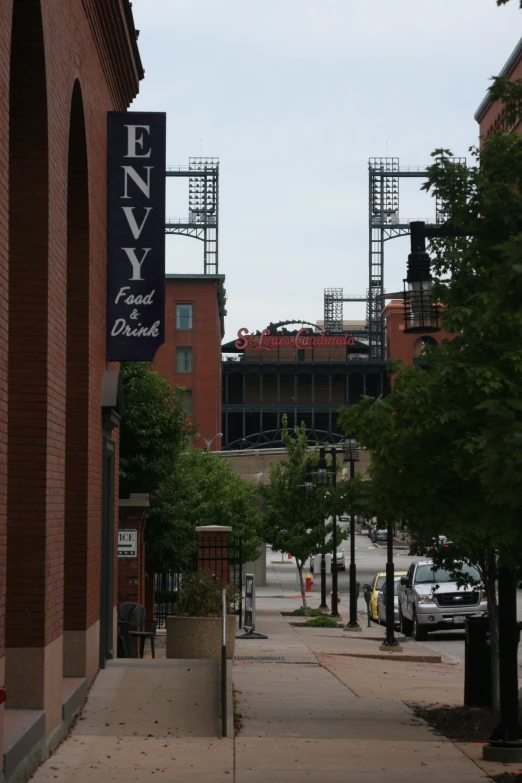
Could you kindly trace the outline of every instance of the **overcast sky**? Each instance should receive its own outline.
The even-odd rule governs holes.
[[[473,115],[484,96],[491,76],[499,72],[520,38],[522,15],[517,0],[497,9],[495,0],[190,0],[132,0],[145,76],[139,95],[130,110],[167,111],[167,162],[171,165],[186,165],[190,156],[206,155],[220,158],[220,272],[226,274],[227,303],[226,336],[230,340],[240,327],[259,330],[272,321],[294,318],[314,321],[323,317],[323,288],[342,287],[346,295],[364,293],[368,285],[368,157],[397,156],[404,165],[427,164],[434,148],[443,146],[464,157],[479,133]],[[193,239],[167,236],[167,273],[203,273],[203,244]],[[389,291],[402,289],[409,239],[389,241],[385,247],[385,286]],[[430,218],[435,214],[432,200],[418,192],[420,180],[408,180],[401,187],[401,218]],[[170,180],[167,186],[167,216],[187,216],[188,180]],[[344,318],[364,318],[364,305],[345,305]]]

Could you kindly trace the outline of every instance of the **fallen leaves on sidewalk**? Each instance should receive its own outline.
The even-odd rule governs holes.
[[[439,734],[450,740],[458,742],[487,742],[498,723],[498,716],[491,708],[481,707],[472,707],[441,705],[427,705],[416,703],[407,703],[416,716],[424,720]]]

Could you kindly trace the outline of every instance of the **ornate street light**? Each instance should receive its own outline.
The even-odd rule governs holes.
[[[432,277],[430,269],[430,258],[425,247],[426,233],[425,223],[419,221],[410,223],[411,233],[411,251],[408,257],[407,277],[404,281],[404,334],[422,334],[440,331],[437,304],[433,301],[432,284]]]
[[[324,447],[320,447],[318,469],[310,474],[306,474],[311,478],[313,488],[320,486],[327,486],[328,482],[328,473]],[[328,608],[326,597],[326,560],[323,546],[321,557],[320,577],[321,581],[321,600],[319,608],[324,610]],[[332,565],[332,575],[333,573],[333,563]]]
[[[311,471],[307,470],[304,485],[302,485],[306,496],[311,498],[314,494],[315,485],[314,485]]]
[[[343,450],[344,456],[346,461],[353,462],[359,461],[360,447],[358,441],[354,438],[347,438],[341,443]]]
[[[332,477],[332,486],[336,486],[337,467],[336,460],[337,453],[343,452],[333,447],[326,452],[325,447],[320,447],[318,467],[316,471],[311,472],[307,471],[305,483],[303,486],[306,496],[312,496],[316,487],[326,487],[330,482],[330,474]],[[339,617],[338,608],[337,549],[337,519],[334,514],[334,521],[332,535],[332,545],[333,549],[331,565],[332,581],[332,606],[331,617]],[[320,609],[327,609],[328,607],[326,596],[326,559],[324,549],[321,555],[321,566],[320,570],[321,582],[321,598]],[[331,469],[328,469],[326,458],[326,453],[332,456],[332,464]]]
[[[354,514],[350,513],[350,568],[349,572],[350,592],[350,617],[347,628],[358,628],[357,615],[356,567],[355,558],[355,521]],[[360,458],[360,451],[359,444],[355,438],[349,438],[343,441],[343,451],[345,460],[349,462],[350,466],[350,479],[354,479],[355,464]]]
[[[208,439],[206,438],[199,433],[197,433],[196,437],[199,437],[206,442],[206,449],[204,450],[210,450],[210,448],[214,440],[223,436],[223,433],[219,432],[213,437],[214,438]]]

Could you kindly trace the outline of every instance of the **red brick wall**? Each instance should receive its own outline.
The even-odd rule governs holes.
[[[484,113],[479,120],[479,128],[480,136],[485,136],[497,132],[502,129],[504,118],[504,114],[500,103],[496,102],[489,105]],[[510,80],[514,81],[522,79],[522,56],[514,66],[509,76]],[[522,132],[522,118],[515,127],[519,132]]]
[[[402,301],[391,301],[383,311],[386,324],[386,345],[387,349],[386,358],[400,359],[407,364],[413,364],[414,359],[415,345],[422,335],[414,334],[404,334],[404,307]],[[428,335],[436,341],[439,346],[444,339],[452,339],[454,336],[442,330],[441,331]]]
[[[227,583],[229,582],[229,548],[228,550],[230,530],[214,531],[201,531],[197,530],[198,551],[197,566],[198,570],[207,570],[214,574],[217,580]]]
[[[9,117],[9,65],[13,0],[0,0],[0,331],[7,334],[7,255],[11,242],[10,327],[9,492],[6,487],[6,340],[0,341],[0,621],[4,613],[5,525],[5,497],[9,497],[10,531],[8,553],[8,645],[13,646],[42,646],[59,636],[63,629],[64,525],[66,502],[69,537],[66,551],[68,567],[66,628],[87,628],[99,618],[102,450],[101,391],[105,363],[106,262],[106,114],[111,109],[124,110],[137,92],[138,80],[120,0],[41,0],[23,0],[16,0],[15,39],[20,43],[13,56],[13,114]],[[83,175],[87,177],[89,221],[86,225],[84,206],[68,198],[69,139],[73,90],[81,91],[86,130],[88,173],[74,170],[73,187]],[[11,159],[9,163],[9,122],[21,132],[11,134]],[[66,489],[66,442],[71,461]],[[66,406],[74,417],[66,434]],[[81,236],[68,232],[68,217]],[[0,655],[3,649],[3,626],[0,622]],[[122,39],[107,42],[104,37],[114,34]],[[67,297],[73,308],[67,318]],[[11,225],[7,225],[10,199]],[[67,361],[70,384],[67,391]]]
[[[9,73],[12,1],[0,0],[0,334],[6,336],[8,328],[7,292],[8,286],[8,254],[9,164],[9,136],[7,118],[9,114]],[[7,497],[7,402],[8,348],[6,339],[0,339],[0,346],[0,657],[4,656],[5,642],[5,613],[6,567]]]
[[[221,342],[220,321],[218,303],[218,281],[214,279],[190,278],[175,278],[166,280],[166,338],[164,344],[157,353],[154,368],[166,377],[172,385],[183,386],[193,391],[193,421],[197,422],[199,434],[210,441],[222,428]],[[177,346],[184,347],[193,346],[193,373],[176,373],[176,350]],[[184,331],[176,329],[176,307],[178,303],[193,304],[193,329]],[[203,438],[196,438],[193,444],[201,449],[207,447]],[[222,438],[216,438],[211,445],[212,450],[220,450]]]

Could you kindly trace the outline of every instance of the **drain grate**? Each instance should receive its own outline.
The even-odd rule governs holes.
[[[286,658],[281,656],[250,656],[246,655],[244,656],[235,656],[233,660],[241,660],[262,661],[286,661]]]

